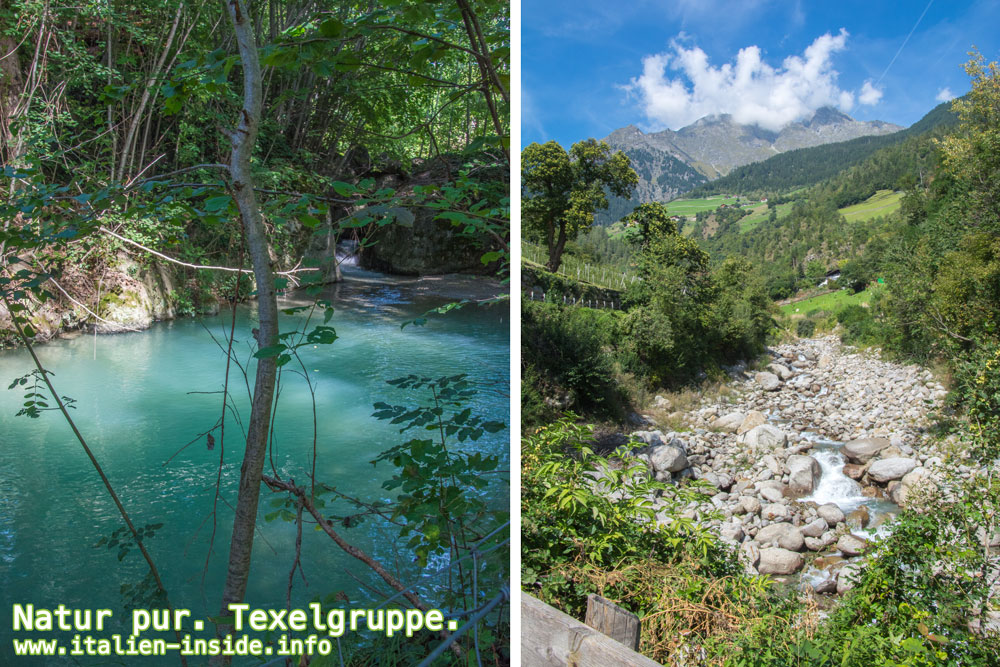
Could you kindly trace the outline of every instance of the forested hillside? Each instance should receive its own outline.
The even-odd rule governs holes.
[[[940,127],[942,132],[957,123],[957,117],[950,109],[950,102],[937,106],[911,127],[892,134],[861,137],[847,141],[785,152],[765,160],[736,168],[727,175],[694,189],[688,196],[699,197],[720,193],[754,194],[761,193],[777,193],[813,185],[836,175],[845,169],[864,160],[879,150],[927,133]]]
[[[802,287],[814,286],[825,272],[843,267],[894,222],[876,211],[872,219],[848,221],[839,210],[866,200],[879,191],[901,190],[903,215],[912,215],[912,207],[932,183],[939,158],[937,143],[946,134],[947,126],[935,126],[930,130],[877,150],[868,157],[805,189],[790,194],[771,196],[771,206],[790,199],[791,208],[787,215],[760,223],[748,232],[735,225],[721,225],[704,241],[709,252],[718,259],[734,254],[742,254],[759,266],[767,277],[768,290],[773,298],[785,298]]]

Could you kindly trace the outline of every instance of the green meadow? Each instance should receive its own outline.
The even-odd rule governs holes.
[[[873,196],[861,203],[839,209],[840,213],[845,217],[848,222],[853,222],[869,220],[879,216],[884,217],[896,211],[900,208],[903,193],[889,190],[879,190]]]
[[[801,301],[785,304],[780,307],[783,314],[793,317],[800,316],[804,317],[813,311],[823,311],[831,313],[835,313],[850,305],[864,305],[868,303],[871,295],[868,289],[854,294],[845,288],[837,291],[819,295]]]

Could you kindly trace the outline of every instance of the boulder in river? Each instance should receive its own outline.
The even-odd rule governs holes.
[[[867,549],[869,545],[868,541],[863,538],[850,534],[845,534],[840,537],[837,542],[837,549],[848,556],[854,556],[861,555]]]
[[[816,459],[810,456],[800,455],[793,455],[788,457],[787,464],[789,471],[789,490],[794,494],[805,495],[813,492],[820,479],[821,469]]]
[[[880,452],[890,446],[890,441],[886,438],[861,438],[849,442],[842,446],[841,452],[848,461],[865,464]]]
[[[822,517],[818,517],[801,528],[801,531],[804,536],[818,538],[830,528],[828,524]]]
[[[875,461],[868,469],[868,476],[874,481],[880,483],[886,483],[890,481],[900,479],[917,467],[918,462],[913,459],[897,457]]]
[[[760,385],[763,390],[770,392],[779,390],[782,384],[780,379],[774,374],[766,371],[757,373],[754,380]]]
[[[867,527],[871,519],[869,511],[867,507],[862,505],[848,514],[846,520],[849,525],[861,529]]]
[[[846,518],[842,510],[835,503],[827,503],[817,508],[817,514],[827,522],[831,526],[835,526],[840,523],[844,522]]]
[[[761,545],[765,547],[773,545],[792,551],[801,551],[804,546],[804,537],[801,531],[794,526],[788,523],[774,523],[760,529],[754,539]]]
[[[843,470],[844,475],[856,481],[860,480],[863,476],[867,468],[864,464],[844,463]]]
[[[786,446],[788,440],[788,436],[778,428],[768,424],[762,424],[739,436],[739,441],[751,450],[764,448],[773,449]]]
[[[775,548],[765,548],[760,550],[760,558],[757,569],[760,574],[785,575],[790,575],[801,570],[804,564],[804,559],[802,555],[796,552],[781,548]]]

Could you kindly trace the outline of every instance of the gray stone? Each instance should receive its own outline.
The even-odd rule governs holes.
[[[777,391],[781,385],[781,380],[775,374],[768,372],[760,372],[755,375],[755,380],[760,387],[765,391]]]
[[[740,498],[739,507],[746,513],[752,515],[756,515],[760,513],[762,506],[758,499],[750,496],[744,496]]]
[[[804,537],[805,546],[811,551],[820,551],[824,549],[828,544],[822,539],[813,537]]]
[[[761,483],[759,493],[762,498],[772,503],[780,503],[784,498],[784,485],[776,481],[765,481]]]
[[[833,578],[827,578],[817,583],[813,588],[814,592],[817,594],[826,594],[828,595],[836,593],[837,589],[837,581]]]
[[[758,411],[750,411],[736,430],[737,435],[741,435],[751,430],[757,426],[767,423],[766,415]]]
[[[802,555],[796,552],[781,548],[765,548],[760,550],[760,558],[757,569],[760,574],[785,575],[790,575],[801,570],[804,564],[804,559]]]
[[[845,521],[846,517],[840,508],[835,503],[828,503],[817,507],[817,514],[827,522],[830,526],[834,526]]]
[[[876,461],[872,463],[867,472],[868,476],[877,483],[885,483],[894,480],[900,479],[917,467],[918,462],[913,459],[898,457],[894,457]]]
[[[840,537],[837,542],[837,549],[848,556],[854,556],[861,555],[868,548],[869,544],[866,539],[850,534],[845,534]]]
[[[788,441],[788,436],[777,427],[767,424],[762,424],[739,436],[739,442],[747,446],[751,449],[767,448],[772,449],[785,446]]]
[[[688,461],[684,449],[677,445],[681,442],[677,439],[673,439],[670,444],[661,445],[653,447],[649,453],[650,460],[656,473],[658,473],[658,480],[661,473],[672,473],[679,472],[688,467]]]
[[[755,537],[756,541],[763,546],[769,546],[774,545],[792,551],[801,551],[804,546],[804,537],[800,530],[788,523],[774,523],[760,529]]]
[[[723,541],[735,544],[740,544],[744,538],[744,533],[742,525],[738,523],[727,523],[729,524],[724,524],[720,530],[720,537]]]
[[[788,380],[793,374],[791,370],[786,366],[775,362],[768,365],[770,371],[776,375],[783,381]]]
[[[818,538],[824,534],[829,528],[828,523],[823,518],[819,517],[802,527],[801,530],[804,536]]]
[[[732,433],[736,431],[742,423],[746,417],[742,412],[732,412],[714,420],[711,424],[711,428],[715,430],[728,432]]]
[[[819,481],[821,474],[820,464],[812,456],[798,455],[788,456],[787,463],[789,471],[789,489],[792,493],[802,495],[812,493]]]
[[[776,457],[770,454],[767,454],[761,458],[761,462],[774,474],[781,474],[783,467]]]
[[[771,521],[788,521],[791,517],[791,513],[788,507],[784,505],[776,503],[763,506],[761,513],[761,518]]]
[[[848,461],[859,463],[866,463],[883,450],[890,446],[890,441],[885,438],[861,438],[849,442],[843,445],[841,452]]]

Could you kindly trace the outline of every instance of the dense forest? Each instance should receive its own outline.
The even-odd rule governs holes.
[[[114,483],[92,434],[74,424],[74,398],[65,396],[35,347],[65,331],[136,332],[161,319],[231,310],[231,327],[219,343],[227,362],[219,383],[221,422],[199,437],[219,462],[213,488],[205,564],[225,563],[225,584],[204,592],[218,611],[210,631],[222,639],[234,631],[228,604],[244,601],[261,523],[280,520],[298,529],[283,535],[305,580],[300,554],[304,522],[371,576],[379,588],[361,579],[356,591],[322,591],[325,608],[378,601],[391,608],[444,609],[462,631],[421,632],[413,641],[359,634],[341,647],[341,664],[414,664],[423,660],[508,662],[506,504],[487,503],[481,474],[506,487],[497,455],[472,454],[458,445],[506,428],[465,408],[478,389],[463,376],[401,378],[392,386],[431,401],[407,408],[378,403],[374,418],[421,429],[431,420],[442,430],[432,442],[418,438],[371,457],[396,470],[377,499],[333,493],[334,479],[317,479],[317,434],[312,435],[312,456],[291,476],[273,463],[277,401],[295,373],[306,383],[316,425],[317,386],[299,355],[337,341],[333,305],[321,296],[320,286],[342,279],[338,243],[360,251],[362,265],[405,276],[462,271],[508,278],[510,44],[508,3],[491,1],[347,3],[279,1],[79,3],[3,0],[0,6],[0,157],[5,196],[0,204],[0,341],[28,350],[36,368],[10,385],[25,394],[21,418],[65,418],[113,502],[118,529],[101,541],[127,564],[142,559],[143,571],[121,591],[126,606],[184,606],[165,586],[178,564],[156,559],[159,524],[142,525],[134,515],[145,513]],[[453,563],[442,580],[406,582],[404,571],[352,544],[364,520],[392,528],[404,563]],[[236,359],[245,313],[237,304],[250,304],[247,361]],[[232,393],[243,383],[249,400],[242,414]],[[215,538],[222,521],[232,521],[232,542]],[[299,300],[292,308],[279,298],[294,293]],[[275,511],[257,512],[265,497]],[[232,496],[218,489],[232,480]],[[294,577],[287,575],[290,605]]]
[[[739,229],[742,212],[726,213],[714,234],[683,237],[656,203],[623,219],[629,259],[644,279],[623,293],[621,312],[525,302],[522,344],[522,588],[575,616],[582,617],[588,593],[599,593],[642,618],[641,651],[666,665],[691,658],[713,665],[996,665],[998,443],[1000,443],[1000,69],[977,54],[966,65],[973,90],[895,138],[866,139],[797,152],[736,171],[701,191],[765,192],[792,209],[749,230]],[[727,509],[726,492],[763,483],[705,476],[694,482],[674,463],[685,442],[698,441],[720,428],[723,410],[693,429],[683,421],[685,409],[696,418],[716,401],[729,405],[727,375],[783,358],[757,355],[763,348],[790,349],[783,359],[810,365],[799,344],[815,334],[838,334],[857,365],[879,353],[894,364],[924,363],[951,389],[944,406],[925,400],[913,415],[928,411],[920,436],[941,449],[942,462],[928,496],[902,507],[886,531],[876,536],[832,604],[779,577],[778,582],[743,569],[739,534],[722,539],[711,529],[713,509]],[[830,269],[842,270],[838,294],[869,296],[835,310],[811,309],[790,321],[770,307],[770,301],[816,285]],[[898,211],[848,222],[839,209],[885,189],[903,193]],[[591,231],[566,249],[594,261],[620,261],[621,242]],[[699,462],[722,456],[723,449],[695,449]],[[807,392],[806,413],[817,413],[820,395]],[[751,405],[764,406],[767,390],[752,394]],[[628,412],[643,407],[656,424]],[[782,172],[764,171],[762,165],[780,165]]]

